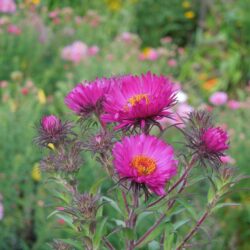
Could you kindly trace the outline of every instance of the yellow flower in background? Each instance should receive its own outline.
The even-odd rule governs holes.
[[[188,11],[184,13],[184,16],[188,19],[193,19],[195,17],[195,13],[192,11]]]
[[[32,3],[36,5],[39,5],[40,4],[40,0],[32,0]]]
[[[109,10],[114,11],[119,11],[122,7],[122,1],[120,0],[106,0],[106,3]]]
[[[205,73],[201,73],[198,75],[198,79],[203,81],[207,79],[208,77],[209,76]]]
[[[182,2],[182,7],[185,8],[190,8],[191,6],[190,2],[186,1]]]
[[[25,4],[28,5],[32,4],[35,5],[39,5],[41,1],[39,0],[25,0]]]
[[[45,104],[46,102],[46,97],[45,92],[41,89],[39,89],[38,92],[37,96],[38,98],[39,103],[41,104]]]
[[[49,143],[48,146],[51,150],[55,150],[55,147],[53,143]]]
[[[213,78],[211,79],[210,79],[203,83],[202,87],[204,88],[202,89],[209,91],[213,90],[213,89],[218,83],[218,78]]]
[[[35,163],[33,167],[31,172],[31,176],[34,181],[38,182],[40,181],[42,176],[41,177],[41,172],[39,163]]]

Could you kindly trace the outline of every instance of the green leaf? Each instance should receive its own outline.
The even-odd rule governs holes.
[[[103,195],[103,200],[104,200],[108,201],[108,204],[112,206],[110,207],[112,207],[118,212],[121,214],[122,214],[122,213],[118,205],[115,201],[108,197],[104,196]]]
[[[122,231],[124,235],[125,239],[132,240],[134,239],[134,233],[133,229],[127,227],[124,227],[123,229],[122,227]]]
[[[186,219],[184,220],[179,221],[175,223],[174,223],[173,227],[174,231],[178,231],[176,230],[178,229],[184,225],[188,222],[190,221],[190,219]]]
[[[140,248],[146,245],[150,242],[156,239],[163,231],[166,226],[166,224],[164,223],[162,224],[160,224],[146,239],[140,243],[137,247]]]
[[[150,215],[154,214],[154,212],[152,211],[147,211],[140,213],[137,219],[136,226],[137,227],[140,223],[144,221],[144,219]]]
[[[99,222],[96,228],[96,231],[94,235],[93,241],[94,247],[94,249],[99,249],[100,243],[102,239],[104,231],[104,228],[107,221],[107,217],[106,217],[102,219],[100,223]]]
[[[219,203],[221,204],[217,204],[213,209],[213,211],[214,211],[221,208],[231,206],[239,206],[242,204],[238,203]]]
[[[73,224],[73,219],[69,216],[65,214],[64,215],[62,214],[56,214],[57,217],[64,220],[70,227],[76,231],[77,231],[77,227]]]
[[[171,250],[173,249],[173,245],[174,237],[173,228],[172,224],[168,223],[166,226],[166,231],[165,229],[164,237],[163,250]]]
[[[63,240],[63,242],[75,247],[75,248],[80,250],[84,250],[84,248],[81,242],[76,241],[71,239],[60,239],[62,242]]]
[[[54,211],[50,213],[47,217],[47,219],[48,219],[53,216],[60,212],[59,210],[54,210]]]
[[[107,177],[102,177],[104,178],[101,178],[97,181],[94,183],[90,189],[89,193],[94,195],[97,194],[98,190],[99,190],[101,185],[104,181],[106,178]]]
[[[160,243],[157,241],[153,241],[148,244],[148,249],[151,250],[159,250],[160,248]]]
[[[165,238],[164,242],[163,247],[164,250],[171,250],[173,249],[174,235],[173,233],[170,234],[166,234],[165,232]]]
[[[197,220],[197,214],[195,210],[194,210],[192,206],[185,201],[183,200],[177,199],[177,200],[180,204],[184,206],[184,207],[189,213],[196,222]]]

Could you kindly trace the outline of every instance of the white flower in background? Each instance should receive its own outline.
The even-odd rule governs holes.
[[[181,91],[179,91],[176,96],[177,101],[180,103],[185,103],[187,101],[188,97],[188,96],[185,92]]]

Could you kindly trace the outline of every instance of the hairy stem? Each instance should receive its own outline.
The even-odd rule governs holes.
[[[135,212],[136,208],[138,208],[139,204],[139,190],[137,186],[135,184],[133,187],[132,185],[133,195],[133,201],[132,208],[130,210],[128,221],[126,222],[127,226],[133,230],[134,230],[137,218],[137,214]],[[129,240],[126,244],[127,247],[125,248],[128,250],[133,250],[134,248],[134,240]]]
[[[154,224],[153,226],[149,228],[147,232],[136,242],[134,246],[136,247],[137,246],[145,240],[157,227],[162,221],[165,217],[167,215],[163,214]]]
[[[183,240],[176,249],[176,250],[180,250],[184,248],[185,244],[195,235],[200,227],[210,214],[210,213],[212,209],[216,204],[219,198],[217,194],[216,194],[213,199],[208,205],[206,210],[200,218],[195,225],[184,238]]]
[[[103,237],[103,240],[106,246],[109,250],[115,250],[115,249],[108,239],[105,237]]]

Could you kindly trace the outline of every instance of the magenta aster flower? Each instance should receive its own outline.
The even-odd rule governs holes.
[[[66,139],[68,135],[72,135],[74,134],[71,129],[72,129],[72,125],[68,122],[62,123],[60,119],[57,117],[53,115],[47,115],[49,116],[44,116],[41,120],[40,125],[38,128],[38,135],[35,139],[35,141],[38,145],[47,147],[50,143],[56,146],[60,143],[61,143]]]
[[[177,160],[174,159],[174,152],[173,147],[167,144],[163,141],[154,136],[146,135],[143,134],[129,137],[125,137],[122,141],[115,144],[113,149],[114,163],[115,168],[121,179],[128,179],[133,182],[148,188],[153,192],[158,195],[165,195],[165,190],[164,190],[166,182],[172,178],[176,174],[177,170]]]
[[[214,126],[212,120],[211,116],[208,112],[200,111],[195,111],[190,113],[188,121],[183,131],[185,136],[187,140],[187,146],[192,150],[192,154],[195,155],[200,162],[203,166],[207,166],[207,163],[212,166],[216,168],[220,166],[222,162],[221,160],[221,156],[224,156],[224,151],[229,148],[228,142],[229,138],[227,132],[222,129],[222,128]]]
[[[219,127],[213,127],[209,128],[202,134],[201,139],[205,147],[207,152],[216,153],[221,153],[228,149],[229,148],[228,143],[228,134],[223,130]]]
[[[100,79],[96,79],[96,80],[92,82],[88,82],[84,85],[85,84],[79,84],[72,90],[68,94],[65,99],[65,103],[68,107],[70,109],[76,113],[77,114],[82,116],[86,116],[94,112],[99,115],[102,112],[103,108],[103,102],[105,98],[105,95],[108,93],[112,79],[109,79],[104,78]]]
[[[54,134],[61,128],[62,124],[60,119],[53,115],[48,115],[50,116],[44,116],[41,121],[41,125],[43,130],[47,133],[52,135]]]
[[[163,76],[158,76],[148,72],[147,74],[139,76],[125,76],[120,78],[119,87],[115,87],[106,97],[106,101],[104,105],[105,113],[102,117],[104,122],[116,122],[119,124],[115,129],[124,128],[128,129],[131,127],[144,127],[145,125],[149,126],[153,124],[160,126],[158,121],[164,117],[170,116],[169,108],[175,104],[175,95],[174,84],[167,78]]]

